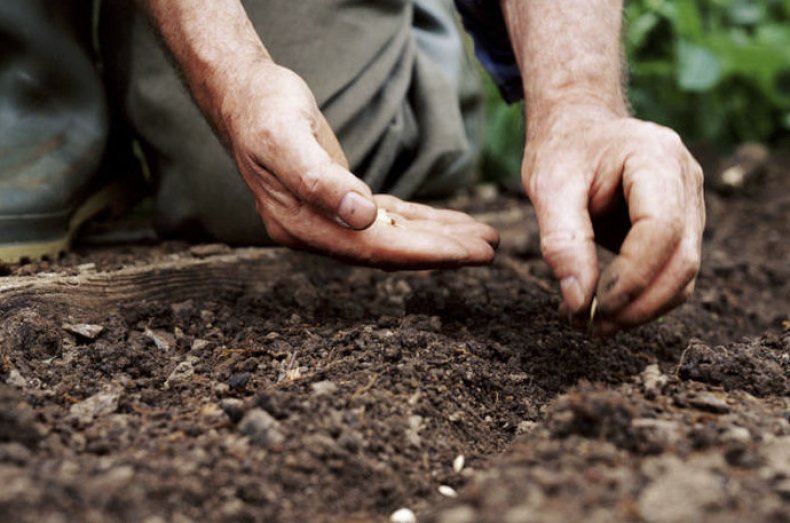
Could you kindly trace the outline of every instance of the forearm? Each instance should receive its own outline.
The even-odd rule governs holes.
[[[137,0],[156,28],[173,56],[193,97],[224,140],[228,137],[229,131],[226,127],[230,117],[227,113],[228,102],[227,97],[239,91],[249,72],[263,63],[271,62],[271,57],[263,45],[239,0]]]
[[[627,115],[623,83],[623,69],[620,37],[622,20],[622,0],[566,0],[559,2],[552,0],[501,0],[505,18],[522,75],[529,132],[565,105],[579,105],[619,115]]]

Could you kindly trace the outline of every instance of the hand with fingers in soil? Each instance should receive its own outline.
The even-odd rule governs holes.
[[[567,2],[503,0],[504,13],[522,75],[527,124],[527,135],[522,174],[525,188],[536,209],[540,229],[542,254],[559,280],[563,298],[561,309],[580,325],[586,325],[593,298],[597,299],[598,320],[594,330],[605,335],[652,320],[685,300],[692,292],[699,267],[702,235],[705,221],[702,171],[673,130],[629,117],[624,97],[619,35],[623,2],[616,0],[573,1]],[[595,243],[617,251],[617,256],[601,273]]]
[[[498,241],[497,231],[463,214],[405,202],[391,196],[374,196],[366,184],[351,173],[341,146],[321,113],[307,84],[294,72],[273,62],[239,2],[196,3],[149,0],[144,3],[182,69],[193,96],[229,150],[254,197],[258,213],[273,241],[292,248],[314,251],[354,263],[391,269],[449,267],[484,264],[492,261]],[[390,219],[377,219],[381,211]]]

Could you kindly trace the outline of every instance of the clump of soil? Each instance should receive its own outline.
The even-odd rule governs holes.
[[[391,273],[348,267],[306,255],[292,255],[292,270],[236,292],[183,301],[136,301],[86,317],[77,310],[38,299],[0,304],[0,513],[21,521],[308,521],[313,522],[384,521],[399,507],[410,507],[421,520],[440,523],[559,521],[787,521],[790,491],[788,373],[788,273],[790,213],[787,173],[778,160],[749,196],[710,196],[705,262],[695,299],[659,321],[608,340],[592,339],[571,329],[557,312],[558,293],[532,239],[501,255],[493,267],[446,272]],[[86,250],[60,262],[10,268],[15,276],[51,271],[70,274],[86,263],[109,274],[120,267],[182,256],[208,257],[233,251],[215,246],[197,250],[171,245],[152,248]]]

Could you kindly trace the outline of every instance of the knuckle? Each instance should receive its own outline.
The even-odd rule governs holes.
[[[300,187],[299,191],[302,196],[307,198],[312,201],[321,196],[322,190],[322,179],[319,173],[314,170],[308,170],[301,174],[300,179]]]
[[[675,131],[669,128],[664,127],[660,127],[656,134],[656,139],[661,146],[667,150],[672,151],[676,151],[685,149],[683,142],[679,134]]]
[[[695,252],[685,252],[682,256],[680,267],[680,277],[683,282],[689,282],[693,281],[699,272],[701,266],[701,262],[699,254]]]
[[[545,260],[551,265],[559,262],[565,258],[577,254],[578,248],[581,243],[592,239],[578,231],[556,231],[542,235],[540,243],[541,252]]]
[[[664,241],[671,245],[676,245],[681,241],[685,225],[684,216],[680,214],[680,211],[675,213],[672,213],[658,220],[657,223],[664,232]]]
[[[702,168],[696,160],[692,158],[691,161],[691,167],[690,172],[691,176],[696,188],[700,191],[704,184],[704,173]]]

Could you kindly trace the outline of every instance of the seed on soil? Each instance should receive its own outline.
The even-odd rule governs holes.
[[[442,496],[450,498],[456,498],[458,495],[455,489],[447,485],[440,485],[437,490]]]
[[[459,473],[463,470],[465,462],[465,459],[463,455],[458,455],[453,461],[453,470],[455,473]]]
[[[175,341],[173,336],[165,332],[157,330],[153,330],[147,327],[146,327],[144,331],[145,336],[151,340],[160,351],[169,351],[172,346],[173,348]]]
[[[400,508],[392,513],[389,519],[391,523],[417,523],[417,519],[413,511],[407,508]]]
[[[89,340],[95,340],[104,330],[104,326],[93,324],[64,324],[63,329],[82,338]]]

